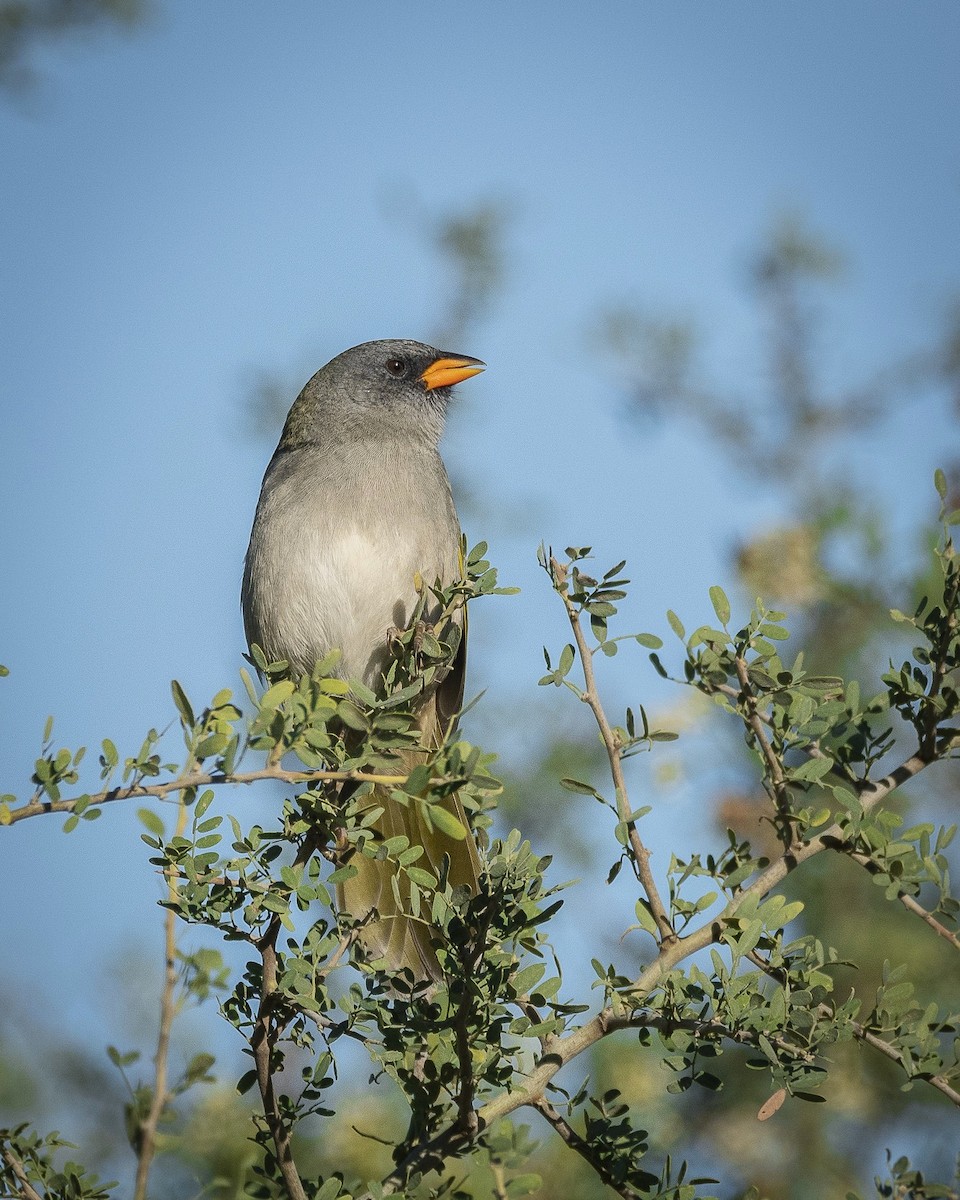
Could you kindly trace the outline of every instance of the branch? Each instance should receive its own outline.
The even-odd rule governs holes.
[[[273,1083],[272,1057],[275,1035],[272,1015],[273,997],[277,988],[277,967],[276,940],[281,924],[279,917],[270,924],[261,949],[263,975],[262,992],[251,1044],[265,1118],[273,1140],[278,1164],[290,1200],[307,1200],[307,1195],[294,1160],[291,1147],[291,1132],[285,1124]]]
[[[838,822],[809,841],[788,849],[749,884],[733,896],[723,912],[688,935],[663,941],[658,957],[643,969],[629,990],[633,996],[648,995],[677,963],[719,940],[725,922],[733,917],[749,895],[768,893],[801,864],[824,850],[840,848],[846,833]],[[526,1105],[536,1107],[547,1086],[563,1066],[613,1032],[638,1023],[606,1007],[584,1025],[562,1037],[552,1039],[521,1087],[503,1092],[479,1108],[476,1113],[478,1130]],[[393,1195],[402,1189],[412,1169],[437,1166],[470,1143],[472,1138],[459,1119],[431,1139],[414,1148],[382,1182],[382,1195]],[[930,764],[926,756],[918,751],[879,781],[862,783],[860,790],[861,803],[867,812]],[[952,1098],[950,1085],[940,1079],[932,1085]],[[653,1025],[656,1019],[647,1015],[642,1022]],[[885,1042],[883,1053],[897,1054]]]
[[[943,938],[956,949],[960,951],[960,937],[941,923],[930,911],[925,908],[911,895],[900,890],[897,897],[907,910],[917,916],[932,928],[937,935]],[[868,855],[846,848],[843,852],[873,875],[881,874],[884,869]]]
[[[70,813],[81,798],[90,806],[106,804],[130,799],[147,797],[165,799],[172,794],[200,788],[254,783],[264,780],[274,780],[290,783],[315,782],[367,782],[389,786],[398,786],[406,782],[407,776],[366,773],[360,771],[288,770],[272,765],[257,771],[228,773],[222,772],[199,772],[192,770],[166,782],[148,785],[144,784],[115,788],[66,800],[33,800],[9,811],[4,819],[0,819],[0,825],[11,825],[28,818],[47,813]]]
[[[134,1200],[146,1200],[149,1171],[156,1149],[159,1122],[170,1098],[167,1086],[168,1065],[171,1031],[176,1009],[175,993],[178,975],[176,960],[176,916],[174,908],[179,897],[177,876],[175,870],[167,869],[168,900],[171,905],[165,913],[165,974],[160,1009],[160,1023],[155,1057],[155,1079],[149,1112],[139,1126],[138,1155]],[[181,795],[175,836],[182,837],[186,827],[187,808],[186,796]]]
[[[932,1076],[911,1076],[906,1067],[903,1054],[893,1046],[857,1022],[853,1022],[852,1025],[856,1039],[869,1045],[905,1070],[909,1078],[921,1078],[949,1099],[955,1106],[960,1107],[960,1092],[953,1088],[944,1076],[940,1075]]]
[[[869,1045],[900,1066],[909,1078],[920,1078],[942,1093],[960,1108],[960,1094],[952,1087],[944,1076],[911,1076],[906,1066],[902,1053],[893,1046],[868,1030],[862,1023],[852,1020],[850,1023],[855,1039]],[[748,957],[758,968],[783,987],[785,980],[785,973],[779,968],[774,967],[761,955],[754,950],[749,953]],[[833,1014],[827,1005],[821,1003],[818,1007],[818,1014],[831,1018]]]
[[[638,1200],[640,1194],[628,1185],[616,1180],[607,1167],[597,1156],[591,1143],[579,1135],[556,1108],[542,1096],[531,1102],[531,1107],[535,1108],[554,1129],[566,1144],[586,1161],[601,1181],[625,1200]]]
[[[579,653],[584,679],[585,690],[579,698],[590,707],[599,730],[607,755],[615,791],[618,813],[626,828],[637,876],[647,897],[651,912],[660,931],[662,945],[673,942],[679,938],[671,923],[650,867],[650,852],[641,839],[635,822],[629,819],[631,810],[623,768],[620,744],[607,718],[599,696],[593,666],[593,652],[588,645],[580,621],[580,614],[566,587],[566,567],[551,555],[550,563],[558,593],[563,601]]]
[[[21,1160],[10,1147],[3,1142],[0,1142],[0,1156],[16,1180],[22,1200],[43,1200],[42,1196],[31,1184],[23,1164]]]
[[[275,1147],[277,1161],[290,1200],[307,1200],[307,1195],[292,1153],[292,1135],[281,1111],[274,1084],[272,1057],[279,1030],[274,1018],[278,985],[276,942],[283,924],[279,914],[273,918],[258,945],[262,964],[261,998],[250,1041],[265,1118]],[[318,831],[309,830],[294,860],[294,867],[305,865],[318,847]],[[350,943],[342,941],[336,953],[341,954]]]
[[[738,698],[746,704],[747,712],[745,720],[758,746],[771,782],[772,796],[778,813],[784,824],[784,843],[792,842],[795,827],[791,812],[789,788],[781,762],[771,745],[764,727],[765,721],[758,709],[756,697],[751,687],[746,660],[738,653],[735,658],[736,673],[742,689]]]

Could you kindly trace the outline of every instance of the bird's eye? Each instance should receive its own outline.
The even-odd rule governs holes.
[[[386,368],[391,375],[398,377],[404,374],[406,365],[403,359],[398,357],[391,357],[386,362]]]

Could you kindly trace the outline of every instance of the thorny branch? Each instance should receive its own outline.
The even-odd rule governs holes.
[[[265,1118],[275,1147],[277,1163],[284,1181],[290,1200],[307,1200],[307,1195],[292,1152],[292,1130],[285,1119],[275,1087],[273,1055],[277,1040],[284,1026],[277,1020],[278,959],[276,945],[282,926],[282,920],[279,914],[271,920],[258,944],[262,966],[261,996],[251,1041],[251,1045]],[[294,860],[294,867],[304,866],[318,849],[320,831],[312,830],[307,833]],[[336,953],[342,953],[349,943],[342,942]]]
[[[746,721],[763,758],[769,779],[768,787],[780,818],[783,823],[783,839],[788,846],[793,839],[793,824],[790,813],[790,801],[789,788],[782,764],[769,741],[750,681],[747,661],[738,653],[735,659],[736,674],[741,686],[738,701],[746,707]]]
[[[629,991],[634,1000],[651,993],[676,964],[719,940],[724,926],[751,895],[765,896],[803,862],[828,849],[838,849],[843,845],[844,831],[838,822],[817,836],[786,851],[733,896],[723,911],[689,934],[662,943],[658,956],[641,971]],[[493,1122],[525,1106],[538,1107],[547,1087],[561,1068],[610,1034],[639,1023],[654,1024],[649,1015],[635,1019],[606,1007],[585,1024],[562,1037],[552,1038],[522,1086],[500,1093],[477,1110],[477,1128],[481,1131]],[[444,1130],[414,1148],[383,1182],[383,1194],[392,1195],[402,1190],[411,1171],[441,1164],[443,1160],[460,1152],[472,1140],[459,1119]],[[930,764],[920,753],[911,756],[881,780],[865,784],[860,796],[865,810],[872,809]],[[947,1092],[934,1081],[933,1086],[952,1099],[950,1085]]]
[[[584,678],[585,689],[580,699],[589,705],[596,721],[607,755],[615,791],[618,813],[626,827],[636,872],[659,930],[662,944],[675,942],[678,936],[673,928],[659,892],[650,864],[650,852],[643,842],[634,821],[630,819],[631,808],[623,769],[622,748],[608,720],[600,699],[593,667],[593,652],[587,643],[576,604],[571,599],[566,581],[566,566],[551,555],[550,565],[557,590],[563,601],[578,650]]]
[[[933,929],[936,934],[945,940],[955,948],[960,951],[960,936],[943,925],[930,911],[925,908],[911,895],[901,890],[898,894],[898,899],[907,910],[917,916]],[[843,852],[855,862],[862,866],[871,874],[878,874],[883,869],[868,855],[844,847]]]
[[[263,769],[246,772],[198,772],[192,768],[173,779],[157,784],[138,784],[110,789],[65,800],[34,799],[9,811],[0,824],[12,825],[22,820],[47,813],[70,813],[82,798],[90,806],[146,797],[164,800],[172,795],[206,787],[253,784],[264,780],[274,780],[287,783],[332,782],[374,783],[389,786],[400,786],[408,776],[367,773],[361,771],[287,770],[273,764]]]
[[[597,1156],[593,1147],[589,1141],[580,1136],[563,1116],[551,1103],[541,1096],[532,1101],[531,1107],[535,1108],[554,1129],[565,1143],[588,1163],[600,1180],[625,1200],[637,1200],[639,1193],[627,1185],[616,1180],[607,1167]]]
[[[156,1052],[154,1057],[155,1073],[154,1085],[149,1109],[138,1130],[137,1152],[138,1156],[134,1200],[145,1200],[150,1169],[156,1149],[159,1122],[170,1100],[167,1084],[170,1041],[173,1022],[176,1012],[177,956],[176,929],[177,918],[174,906],[179,896],[177,875],[171,868],[166,871],[169,906],[165,915],[165,959],[164,982],[161,995],[160,1020]],[[182,836],[186,827],[188,793],[181,793],[175,836]]]
[[[43,1200],[43,1198],[32,1185],[29,1180],[25,1167],[20,1159],[9,1146],[0,1141],[0,1157],[15,1178],[21,1200]]]

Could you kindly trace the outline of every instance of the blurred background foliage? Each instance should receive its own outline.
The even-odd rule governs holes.
[[[896,409],[916,412],[917,437],[924,437],[924,406],[952,404],[952,439],[939,448],[955,506],[960,505],[960,303],[944,306],[941,324],[912,353],[887,361],[880,346],[862,379],[838,387],[823,368],[825,331],[836,331],[838,290],[851,270],[842,249],[799,213],[790,211],[757,233],[756,246],[740,275],[754,318],[754,337],[731,351],[741,365],[742,389],[734,393],[714,381],[704,332],[711,315],[668,312],[654,299],[630,298],[605,305],[580,331],[586,351],[620,403],[622,437],[640,443],[651,429],[673,423],[750,486],[777,497],[782,516],[730,548],[730,569],[746,606],[757,596],[789,611],[794,641],[814,670],[857,678],[867,695],[879,690],[879,675],[906,646],[887,613],[924,595],[929,586],[934,500],[905,553],[902,527],[888,518],[898,485],[896,462],[877,463],[868,478],[849,469],[850,449]],[[955,1112],[922,1086],[905,1091],[893,1065],[854,1043],[839,1048],[824,1104],[789,1104],[761,1128],[755,1114],[767,1096],[736,1050],[726,1053],[723,1090],[668,1096],[657,1052],[622,1038],[602,1041],[590,1070],[598,1087],[619,1087],[654,1144],[722,1180],[722,1196],[740,1197],[752,1186],[770,1200],[818,1200],[870,1185],[862,1167],[887,1147],[906,1152],[933,1175],[950,1175],[958,1147]],[[0,1011],[0,1120],[58,1124],[82,1145],[82,1159],[107,1177],[130,1175],[121,1111],[133,1098],[118,1074],[80,1031],[37,1024],[26,992],[7,973]],[[414,238],[434,273],[438,306],[432,336],[441,347],[468,348],[497,306],[525,236],[519,205],[504,195],[487,195],[462,208],[440,211],[410,189],[385,194],[381,205],[396,238]],[[938,946],[846,859],[823,855],[789,881],[787,891],[805,902],[803,925],[863,967],[867,1001],[885,962],[910,961],[918,991],[945,1003],[956,997],[960,974]],[[549,846],[558,859],[554,877],[584,876],[600,891],[613,854],[613,838],[583,835],[595,822],[589,799],[557,804],[559,777],[592,778],[602,769],[603,754],[591,728],[572,712],[549,728],[520,729],[530,753],[508,762],[498,828],[520,827],[536,846]],[[669,795],[679,774],[699,792],[717,839],[727,827],[761,845],[773,836],[742,740],[693,692],[657,715],[662,724],[683,730],[684,739],[650,766],[643,779],[655,797]],[[194,1092],[163,1135],[151,1193],[157,1197],[227,1200],[243,1195],[255,1149],[248,1140],[249,1098],[236,1096],[228,1062],[216,1068],[217,1081]],[[152,12],[141,0],[4,0],[0,5],[0,81],[17,103],[44,84],[31,67],[32,50],[46,41],[121,29],[134,33]],[[390,1168],[375,1131],[401,1127],[405,1116],[388,1087],[369,1088],[359,1054],[354,1085],[322,1142],[302,1138],[303,1167],[369,1174],[377,1159]],[[341,346],[319,343],[286,369],[253,371],[246,391],[237,396],[237,433],[261,441],[265,463],[287,409],[305,379]],[[540,1144],[526,1167],[543,1175],[542,1197],[599,1197],[608,1193],[575,1155],[535,1126],[530,1137]],[[155,965],[130,949],[103,983],[124,996],[130,1024],[121,1033],[129,1046],[150,1046]],[[900,807],[946,823],[955,811],[960,767],[951,764],[923,774]],[[495,530],[510,520],[469,467],[454,480],[461,512],[474,530]],[[516,1131],[501,1138],[504,1151],[463,1182],[464,1195],[508,1196],[506,1182],[517,1170]],[[178,1053],[189,1059],[214,1016],[211,1005],[177,1023]],[[565,931],[584,959],[597,952],[597,926],[574,921]],[[522,710],[513,706],[486,740],[523,720]],[[696,533],[679,531],[677,551],[694,553]]]

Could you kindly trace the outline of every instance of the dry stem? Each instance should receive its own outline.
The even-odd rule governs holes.
[[[139,784],[111,789],[66,800],[58,801],[35,799],[9,811],[5,820],[0,819],[0,824],[11,825],[28,818],[46,813],[70,813],[82,797],[91,806],[144,797],[166,799],[169,795],[199,788],[255,783],[265,780],[275,780],[288,783],[329,782],[367,782],[389,786],[398,786],[406,782],[407,776],[365,773],[360,771],[285,770],[274,764],[260,770],[231,773],[190,771],[166,782],[154,784]]]
[[[24,1200],[43,1200],[43,1198],[31,1184],[23,1164],[20,1159],[9,1146],[0,1142],[0,1158],[5,1162],[17,1181],[20,1197]]]
[[[134,1200],[146,1200],[149,1173],[156,1147],[159,1122],[170,1098],[167,1086],[169,1051],[172,1026],[176,1011],[176,994],[177,974],[176,913],[171,906],[165,913],[165,968],[160,1010],[160,1021],[156,1051],[154,1056],[155,1078],[149,1111],[139,1127],[138,1156]],[[175,870],[167,870],[168,901],[175,906],[179,894],[177,876]],[[181,837],[186,827],[187,808],[185,797],[181,795],[175,836]]]
[[[626,828],[635,869],[660,933],[660,941],[664,944],[676,941],[678,936],[673,928],[662,900],[650,866],[650,852],[641,839],[635,822],[629,819],[631,810],[624,773],[620,744],[607,718],[599,697],[593,666],[593,652],[588,645],[580,620],[580,614],[565,585],[566,569],[557,559],[551,557],[551,565],[579,652],[585,687],[580,699],[589,705],[596,721],[607,755],[615,791],[618,813]]]

